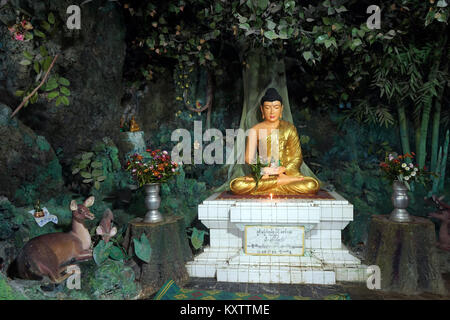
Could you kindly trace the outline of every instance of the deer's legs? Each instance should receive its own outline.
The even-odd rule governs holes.
[[[76,257],[75,256],[75,261],[78,262],[84,261],[92,259],[93,255],[93,251],[89,249],[87,250],[86,250],[81,253]]]

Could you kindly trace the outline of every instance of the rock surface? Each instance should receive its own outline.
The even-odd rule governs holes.
[[[70,165],[70,159],[82,150],[86,151],[96,141],[106,136],[114,139],[118,135],[121,112],[122,84],[122,72],[125,55],[125,27],[120,6],[117,2],[94,0],[81,5],[81,29],[71,33],[66,27],[67,9],[74,2],[69,0],[55,1],[22,1],[13,1],[32,15],[32,22],[38,24],[39,20],[46,19],[49,12],[53,12],[57,22],[57,32],[51,35],[45,43],[51,55],[61,54],[52,70],[70,80],[70,106],[57,106],[41,97],[37,103],[21,110],[18,115],[21,120],[40,135],[45,137],[54,148],[64,150],[61,156],[61,163]],[[23,58],[23,53],[25,49],[33,53],[39,52],[39,48],[31,42],[20,42],[12,40],[7,28],[0,28],[0,41],[3,45],[3,51],[0,55],[0,102],[7,103],[14,109],[20,104],[20,99],[13,96],[16,90],[26,87],[34,80],[32,68],[23,67],[19,63]],[[5,22],[15,19],[15,15],[5,10],[0,17]]]
[[[11,109],[4,105],[0,104],[0,135],[1,139],[0,150],[0,195],[5,196],[16,203],[16,205],[27,205],[34,204],[36,200],[46,201],[63,190],[64,183],[62,177],[62,170],[58,159],[54,151],[45,137],[38,135],[32,130],[17,119],[10,119]]]

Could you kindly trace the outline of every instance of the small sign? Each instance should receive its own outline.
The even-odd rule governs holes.
[[[286,227],[280,226],[245,226],[245,254],[252,255],[273,255],[302,256],[304,253],[304,235],[305,231],[303,226]]]

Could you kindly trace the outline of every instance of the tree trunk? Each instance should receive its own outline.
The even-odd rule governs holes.
[[[189,276],[185,266],[186,262],[192,260],[192,254],[186,234],[184,221],[183,217],[175,216],[166,216],[163,222],[151,224],[143,223],[141,217],[130,222],[124,240],[123,247],[127,250],[128,254],[133,256],[133,259],[137,266],[136,274],[136,278],[140,283],[143,290],[140,297],[148,297],[155,293],[170,279],[174,280],[177,284],[182,285],[188,281]],[[143,233],[147,236],[151,246],[151,255],[150,262],[146,263],[137,258],[134,251],[133,238],[139,239]]]
[[[446,288],[440,272],[439,262],[439,258],[437,254],[435,228],[434,224],[428,219],[413,217],[413,221],[406,223],[400,223],[391,221],[387,215],[374,215],[371,220],[366,256],[368,264],[380,266],[381,275],[381,290],[399,292],[405,294],[418,294],[423,292],[427,292],[444,295],[447,294]]]

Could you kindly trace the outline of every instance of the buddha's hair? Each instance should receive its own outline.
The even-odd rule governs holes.
[[[277,90],[274,88],[269,88],[261,99],[261,105],[262,105],[267,101],[271,102],[274,101],[280,101],[282,105],[282,98],[279,94]]]

